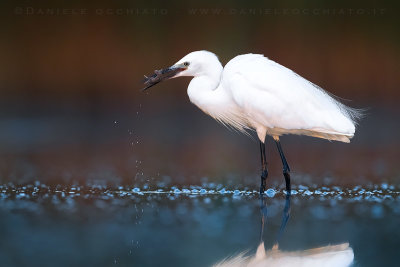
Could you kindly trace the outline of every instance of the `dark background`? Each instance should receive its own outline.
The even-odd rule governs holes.
[[[186,93],[189,78],[174,79],[151,89],[148,93],[140,92],[143,75],[172,64],[191,51],[206,49],[217,54],[224,65],[237,54],[260,53],[291,69],[335,95],[353,101],[344,103],[357,108],[369,108],[350,145],[303,137],[282,137],[282,143],[296,180],[314,183],[329,182],[333,176],[336,184],[399,182],[399,96],[399,10],[394,1],[361,1],[349,3],[345,1],[229,1],[207,1],[184,3],[177,1],[106,1],[94,3],[90,1],[1,1],[0,66],[0,182],[28,183],[37,180],[48,183],[84,183],[91,181],[102,183],[125,184],[156,183],[168,176],[172,183],[200,184],[203,176],[212,181],[234,181],[236,177],[257,181],[259,166],[258,144],[253,140],[230,132],[210,119],[189,102]],[[281,182],[281,167],[278,155],[271,141],[267,144],[272,180]]]

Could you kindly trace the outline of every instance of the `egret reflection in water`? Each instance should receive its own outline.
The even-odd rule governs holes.
[[[261,196],[261,222],[260,243],[255,254],[256,255],[246,256],[246,252],[239,253],[238,255],[228,258],[214,265],[214,267],[262,267],[266,266],[273,267],[277,266],[282,267],[296,266],[315,267],[346,267],[351,265],[354,258],[354,254],[353,250],[348,243],[344,243],[336,245],[329,245],[312,249],[288,252],[290,251],[283,251],[279,249],[279,241],[285,230],[290,214],[290,195],[287,195],[283,212],[281,225],[277,235],[275,243],[271,249],[265,250],[264,242],[263,239],[264,229],[267,219],[267,205],[265,196]]]

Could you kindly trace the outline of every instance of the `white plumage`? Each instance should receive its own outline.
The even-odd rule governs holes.
[[[352,138],[355,132],[355,120],[360,117],[360,112],[339,102],[321,88],[308,81],[289,69],[259,54],[248,54],[235,57],[223,68],[216,55],[207,51],[197,51],[189,54],[175,64],[177,67],[185,62],[189,63],[188,68],[180,72],[174,77],[185,76],[194,76],[188,87],[188,94],[191,101],[206,113],[226,125],[243,132],[249,129],[254,129],[257,133],[260,141],[264,142],[266,134],[270,135],[277,139],[284,134],[300,134],[332,140],[347,142]]]

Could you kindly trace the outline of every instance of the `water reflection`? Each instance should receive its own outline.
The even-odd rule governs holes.
[[[290,201],[286,200],[282,190],[270,189],[264,199],[260,199],[258,192],[242,188],[224,188],[218,185],[158,187],[143,185],[137,187],[129,186],[109,187],[97,184],[81,185],[52,185],[37,182],[25,185],[0,184],[0,266],[111,266],[117,262],[117,266],[185,266],[198,267],[211,266],[230,255],[235,255],[242,266],[270,264],[267,260],[289,258],[297,263],[280,264],[296,266],[307,257],[319,257],[326,262],[320,266],[329,266],[331,261],[324,258],[328,253],[336,257],[352,253],[348,245],[325,247],[319,250],[303,251],[307,249],[332,244],[348,242],[354,250],[356,266],[398,266],[398,223],[400,219],[400,186],[389,184],[351,187],[318,187],[299,185],[293,188]],[[244,250],[248,251],[240,256],[236,253]],[[258,254],[255,248],[261,244]]]
[[[279,245],[282,235],[283,235],[290,216],[290,204],[291,196],[286,194],[285,205],[283,211],[281,223],[276,239],[272,248],[268,250],[265,249],[264,242],[264,230],[267,225],[268,220],[267,219],[268,210],[267,205],[267,199],[264,194],[260,199],[261,222],[260,241],[255,255],[246,256],[246,252],[239,253],[237,256],[230,257],[214,265],[214,267],[260,267],[267,266],[272,267],[277,266],[282,267],[291,266],[303,266],[312,267],[316,266],[321,267],[345,267],[349,266],[353,263],[354,255],[353,250],[348,243],[344,243],[337,245],[331,245],[310,249],[290,252],[280,250]]]

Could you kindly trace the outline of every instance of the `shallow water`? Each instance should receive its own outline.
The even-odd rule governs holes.
[[[285,204],[285,193],[271,187],[261,199],[257,191],[246,189],[226,189],[212,183],[202,186],[175,186],[150,189],[146,185],[142,187],[110,187],[95,185],[51,186],[38,182],[21,186],[10,183],[0,186],[0,221],[1,241],[0,258],[3,266],[112,266],[210,266],[227,257],[246,250],[248,254],[253,254],[260,241],[261,221],[262,215],[266,216],[263,238],[267,250],[278,241],[281,251],[299,251],[334,244],[348,243],[354,251],[354,266],[394,266],[398,263],[397,256],[400,237],[398,229],[400,221],[400,188],[390,184],[384,184],[366,187],[357,186],[350,188],[334,186],[326,187],[294,186],[290,200],[290,217],[278,240]]]
[[[213,121],[204,119],[202,114],[188,114],[178,109],[171,113],[159,113],[132,121],[131,112],[126,117],[115,114],[100,120],[90,118],[68,117],[0,119],[0,203],[0,266],[211,266],[227,257],[246,251],[246,255],[253,255],[260,242],[261,222],[264,215],[264,230],[262,238],[268,251],[278,242],[280,251],[297,252],[324,246],[348,243],[354,252],[354,266],[397,266],[400,243],[400,171],[398,163],[400,156],[398,133],[400,132],[397,116],[376,115],[367,117],[352,144],[332,143],[311,138],[286,136],[281,140],[292,170],[292,191],[289,220],[284,228],[286,203],[280,158],[269,140],[266,145],[270,173],[264,198],[260,199],[257,189],[259,185],[259,154],[257,142],[228,132]],[[377,133],[374,129],[387,129]],[[149,110],[142,114],[151,114]]]

